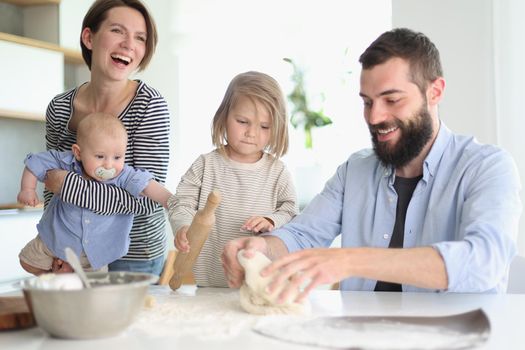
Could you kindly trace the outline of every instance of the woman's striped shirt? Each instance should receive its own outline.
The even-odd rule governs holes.
[[[128,260],[150,260],[163,255],[165,248],[165,218],[162,206],[145,197],[137,199],[121,188],[84,179],[73,173],[68,173],[64,181],[61,195],[63,201],[85,208],[102,215],[125,214],[135,214],[134,220],[130,235],[131,243],[127,254],[122,258]],[[160,93],[139,80],[139,84],[135,97],[118,117],[126,127],[128,135],[128,142],[125,160],[127,164],[136,168],[148,169],[158,182],[165,183],[169,158],[169,137],[170,117],[167,103]],[[46,114],[46,146],[48,150],[67,151],[76,141],[76,133],[69,130],[68,125],[73,113],[73,101],[78,91],[78,87],[58,95],[49,104]],[[52,196],[48,191],[45,195],[46,205]]]

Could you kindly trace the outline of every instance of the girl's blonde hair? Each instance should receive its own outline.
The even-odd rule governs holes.
[[[271,134],[270,139],[265,151],[277,158],[283,156],[288,151],[288,121],[284,97],[281,88],[275,79],[266,74],[254,71],[251,71],[239,74],[233,78],[229,85],[222,101],[214,116],[212,126],[212,140],[213,144],[218,150],[223,152],[227,143],[226,126],[227,117],[230,111],[241,96],[256,100],[265,106],[269,113],[271,118]]]

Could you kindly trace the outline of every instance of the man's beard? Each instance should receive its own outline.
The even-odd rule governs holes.
[[[403,167],[420,154],[424,147],[431,138],[433,132],[432,119],[425,105],[422,105],[419,111],[411,118],[404,123],[397,119],[392,123],[381,123],[373,126],[369,125],[370,130],[375,153],[384,166],[392,166],[395,168]],[[389,146],[387,142],[378,142],[377,137],[377,129],[387,130],[393,127],[398,127],[401,132],[401,136],[395,146]]]

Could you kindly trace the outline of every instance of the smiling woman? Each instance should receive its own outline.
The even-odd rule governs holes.
[[[158,91],[139,80],[131,80],[130,76],[138,70],[144,70],[152,58],[157,42],[156,26],[146,7],[138,0],[96,0],[84,17],[81,34],[82,55],[91,72],[90,81],[55,97],[49,105],[46,116],[46,148],[61,151],[69,150],[76,141],[76,130],[80,121],[91,112],[105,112],[121,120],[127,129],[129,145],[124,159],[128,165],[149,170],[160,183],[165,181],[169,156],[169,112],[166,102]],[[159,274],[162,268],[165,245],[165,225],[163,208],[147,198],[134,199],[128,192],[99,183],[89,182],[74,173],[50,172],[45,186],[56,192],[62,188],[62,199],[66,202],[105,215],[136,213],[131,233],[130,249],[123,259],[110,264],[110,270],[121,270],[144,271]],[[52,193],[47,193],[46,202],[51,198]],[[57,261],[56,268],[60,269],[61,261]]]

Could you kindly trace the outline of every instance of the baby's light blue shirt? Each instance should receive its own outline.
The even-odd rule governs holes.
[[[127,253],[130,241],[129,236],[133,220],[133,214],[100,215],[89,210],[62,201],[59,196],[55,194],[47,206],[41,219],[37,226],[38,234],[49,249],[60,259],[66,260],[64,251],[65,247],[71,247],[78,255],[84,251],[93,269],[98,269],[118,259]],[[70,151],[62,152],[52,150],[28,155],[25,160],[25,165],[40,181],[44,181],[47,171],[53,169],[60,169],[82,174],[82,169],[81,165]],[[153,177],[151,173],[146,170],[138,169],[125,165],[121,173],[116,177],[103,183],[121,187],[137,198]]]

